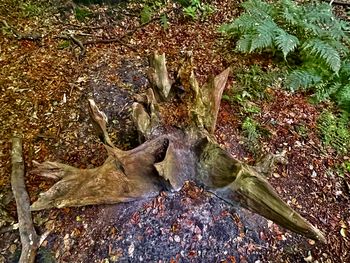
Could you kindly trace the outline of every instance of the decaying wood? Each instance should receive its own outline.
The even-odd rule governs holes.
[[[156,52],[150,59],[150,64],[152,72],[150,74],[150,79],[153,84],[156,88],[155,90],[158,91],[159,95],[160,95],[161,99],[166,100],[168,97],[170,92],[171,86],[166,65],[165,54],[159,55]]]
[[[215,128],[221,97],[230,71],[228,68],[201,87],[195,77],[190,53],[178,73],[178,77],[188,98],[185,103],[188,110],[188,122],[182,120],[175,126],[166,125],[166,116],[160,116],[161,107],[170,101],[171,86],[166,67],[165,55],[156,55],[151,59],[153,68],[151,79],[154,85],[142,96],[138,97],[142,100],[133,104],[133,118],[142,140],[141,145],[129,151],[123,151],[115,147],[109,138],[106,130],[107,118],[97,107],[94,102],[90,99],[90,114],[99,136],[107,149],[108,157],[102,166],[91,169],[82,170],[55,162],[47,162],[38,165],[37,172],[43,175],[59,179],[47,192],[40,194],[39,199],[31,206],[32,210],[37,210],[55,207],[78,206],[107,203],[127,202],[142,198],[154,197],[161,191],[177,191],[182,188],[186,180],[192,180],[204,188],[230,203],[238,202],[247,208],[297,233],[325,242],[325,238],[323,234],[287,205],[276,193],[265,178],[253,167],[247,165],[233,158],[229,153],[219,146],[213,135]]]
[[[30,210],[30,203],[28,194],[25,187],[24,178],[24,163],[22,153],[22,140],[18,137],[14,137],[12,140],[12,150],[11,155],[12,159],[12,163],[11,184],[17,207],[20,237],[22,246],[22,250],[19,262],[22,263],[29,263],[34,262],[36,254],[37,249],[39,246],[39,237],[35,231]]]
[[[286,228],[310,238],[314,239],[318,239],[324,242],[326,241],[322,232],[313,226],[303,218],[295,211],[286,204],[276,193],[265,178],[257,172],[254,168],[234,159],[215,142],[210,139],[206,139],[200,144],[201,150],[201,154],[199,160],[199,173],[203,184],[220,197],[229,203],[235,200],[245,207],[273,221]]]

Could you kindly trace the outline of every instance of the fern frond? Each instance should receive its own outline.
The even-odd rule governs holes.
[[[281,3],[281,11],[279,12],[281,17],[289,24],[292,25],[299,25],[302,20],[303,14],[302,9],[296,5],[294,1],[286,0],[282,0]]]
[[[251,49],[252,41],[252,35],[248,34],[249,35],[244,35],[237,41],[236,46],[236,50],[243,53],[249,53]]]
[[[346,57],[349,53],[349,48],[344,44],[340,41],[338,41],[333,38],[329,39],[327,39],[326,42],[327,42],[333,47],[337,50],[341,58],[342,57]]]
[[[283,54],[285,59],[286,59],[287,55],[295,49],[299,44],[299,40],[297,37],[287,33],[286,31],[282,30],[277,30],[276,32],[277,34],[274,39],[275,45],[276,43],[277,48],[281,50]]]
[[[349,31],[349,22],[337,19],[336,17],[332,22],[333,23],[328,24],[327,32],[328,32],[331,38],[337,41],[341,41],[344,40],[345,42],[349,42],[349,35],[345,32],[348,31]]]
[[[244,34],[250,31],[254,30],[255,27],[261,23],[263,23],[263,21],[261,17],[259,18],[254,17],[248,14],[249,13],[244,13],[246,14],[243,14],[231,23],[231,27],[230,27],[233,32],[240,33]]]
[[[315,93],[313,96],[313,98],[317,103],[330,99],[331,96],[338,90],[341,85],[341,83],[337,82],[330,84],[330,82],[323,82],[315,86]]]
[[[310,16],[306,17],[306,18],[309,23],[317,24],[321,26],[322,25],[332,24],[334,20],[335,19],[332,11],[332,7],[327,3],[310,3],[305,5],[305,9],[307,13]]]
[[[242,4],[243,9],[244,8],[247,13],[254,14],[259,14],[264,17],[268,16],[272,16],[274,13],[274,6],[260,0],[249,0],[243,3]]]
[[[348,112],[350,112],[350,83],[339,88],[334,96],[337,102],[340,107]]]
[[[340,55],[336,49],[328,43],[327,42],[320,39],[310,39],[304,43],[303,48],[302,46],[303,51],[310,52],[315,55],[324,60],[329,67],[336,73],[338,73],[341,66],[341,60]]]
[[[342,61],[342,65],[340,70],[339,72],[339,76],[340,78],[343,83],[350,83],[350,60],[346,59],[347,60]]]
[[[302,69],[298,69],[293,71],[287,76],[285,84],[286,83],[287,88],[288,87],[293,91],[294,91],[300,88],[308,88],[314,85],[321,83],[322,80],[322,76],[321,76],[315,72],[309,71],[311,70]]]
[[[140,19],[142,24],[148,23],[152,18],[153,14],[153,11],[151,7],[147,5],[145,5],[141,11],[140,15]]]
[[[275,32],[279,29],[277,25],[271,20],[266,20],[266,21],[258,26],[257,26],[256,30],[256,34],[253,35],[250,51],[251,52],[265,48],[273,47],[273,41],[275,36]]]

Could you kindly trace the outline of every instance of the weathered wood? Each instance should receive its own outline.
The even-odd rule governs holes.
[[[277,194],[265,178],[261,175],[253,168],[233,158],[213,141],[208,138],[201,143],[201,152],[198,163],[200,180],[202,183],[217,195],[228,202],[236,201],[248,209],[261,215],[290,230],[310,238],[327,242],[322,232],[317,229],[284,202]]]
[[[12,159],[12,163],[11,184],[17,207],[17,212],[19,225],[19,229],[22,248],[22,250],[19,262],[22,263],[29,263],[34,262],[37,250],[39,246],[39,238],[34,228],[34,227],[30,210],[30,202],[28,194],[25,187],[24,178],[24,163],[22,153],[22,139],[18,137],[12,137],[12,150],[11,155]]]
[[[157,89],[156,89],[162,99],[167,99],[169,95],[171,87],[170,79],[169,78],[167,69],[166,64],[165,54],[159,55],[157,53],[153,53],[155,54],[150,58],[151,71],[150,76],[150,80]]]
[[[230,68],[228,68],[214,78],[211,78],[207,84],[205,84],[203,88],[197,90],[195,100],[191,109],[192,113],[196,118],[196,122],[202,125],[209,133],[213,134],[215,130],[217,118],[218,113],[223,92],[230,72]]]
[[[213,135],[215,128],[221,97],[229,75],[229,68],[201,87],[195,77],[190,53],[186,58],[184,64],[179,70],[178,77],[188,97],[182,103],[187,103],[188,117],[193,123],[188,127],[180,121],[178,127],[167,126],[160,115],[161,101],[157,101],[157,92],[160,100],[169,100],[170,82],[167,73],[165,56],[155,54],[152,64],[153,70],[154,90],[149,89],[144,96],[140,96],[140,101],[133,104],[133,117],[138,131],[145,142],[133,150],[123,151],[114,147],[109,138],[106,129],[107,118],[90,99],[90,113],[99,135],[107,150],[109,156],[102,166],[92,169],[83,170],[53,162],[46,162],[38,166],[37,172],[60,180],[46,192],[40,195],[39,199],[32,205],[32,210],[46,209],[51,207],[78,206],[96,204],[126,202],[142,198],[153,197],[163,190],[172,190],[176,191],[182,188],[186,180],[192,180],[228,202],[233,202],[237,201],[249,209],[297,233],[325,242],[324,235],[285,203],[276,193],[265,178],[256,169],[236,160],[217,144]],[[169,104],[164,103],[165,107]]]
[[[53,175],[61,179],[45,193],[40,194],[39,199],[31,205],[33,211],[55,207],[59,208],[70,206],[79,206],[99,204],[107,204],[132,201],[138,199],[156,196],[163,188],[158,175],[153,165],[165,153],[168,142],[166,138],[160,137],[158,139],[145,143],[134,149],[129,151],[122,151],[110,147],[109,152],[110,155],[102,166],[91,169],[80,169],[52,162],[45,162],[39,165],[36,170],[39,174],[43,173],[46,177],[51,170]]]
[[[103,112],[99,110],[95,103],[92,99],[88,99],[89,105],[89,113],[92,120],[93,125],[95,129],[96,133],[103,143],[111,147],[115,147],[111,141],[107,132],[107,125],[108,121],[107,117]]]

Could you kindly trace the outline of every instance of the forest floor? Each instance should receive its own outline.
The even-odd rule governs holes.
[[[230,65],[234,69],[225,93],[229,98],[231,89],[239,85],[234,71],[254,65],[267,69],[274,66],[274,59],[267,55],[245,57],[230,52],[230,47],[217,31],[219,26],[237,16],[241,10],[237,1],[217,0],[210,2],[216,11],[208,17],[194,21],[184,16],[179,6],[170,4],[160,7],[159,13],[166,12],[168,17],[167,29],[157,17],[144,25],[140,24],[141,3],[121,3],[79,6],[69,1],[21,1],[3,0],[0,6],[0,18],[2,25],[0,46],[0,230],[16,221],[16,209],[10,186],[11,162],[10,158],[11,136],[15,133],[23,135],[27,188],[32,202],[53,184],[52,180],[44,179],[33,172],[33,161],[55,160],[81,168],[89,168],[102,164],[106,156],[104,148],[95,135],[88,116],[87,99],[92,97],[109,118],[109,132],[114,143],[120,148],[129,149],[137,145],[137,134],[130,115],[134,94],[143,92],[147,86],[148,56],[155,51],[166,54],[169,72],[176,72],[186,51],[192,51],[198,80],[202,84],[211,76],[219,73]],[[350,262],[350,176],[348,172],[340,171],[343,163],[348,161],[350,157],[324,146],[317,130],[317,119],[324,109],[334,110],[331,103],[311,104],[307,93],[290,93],[275,84],[263,88],[268,96],[248,103],[261,110],[254,113],[254,119],[265,132],[252,146],[242,130],[242,121],[247,115],[244,104],[228,99],[222,101],[215,135],[219,143],[236,158],[252,165],[264,153],[284,153],[288,162],[276,165],[276,170],[268,179],[282,198],[292,207],[326,234],[328,244],[321,244],[287,231],[267,220],[239,207],[232,207],[189,182],[178,194],[162,193],[157,198],[126,204],[57,209],[32,213],[39,234],[48,230],[52,231],[40,248],[38,262],[313,262]],[[16,262],[20,251],[19,235],[17,231],[0,232],[0,262]],[[81,40],[114,39],[111,43],[98,43],[86,45],[86,52],[82,56],[80,47],[61,37],[70,34]],[[27,38],[26,34],[43,36],[36,41]]]

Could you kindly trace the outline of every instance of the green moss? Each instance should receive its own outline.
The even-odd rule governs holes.
[[[349,119],[349,115],[346,111],[336,115],[329,111],[325,109],[321,114],[318,119],[317,125],[320,136],[323,142],[326,146],[330,146],[340,153],[344,153],[348,152],[350,145],[350,140]]]

